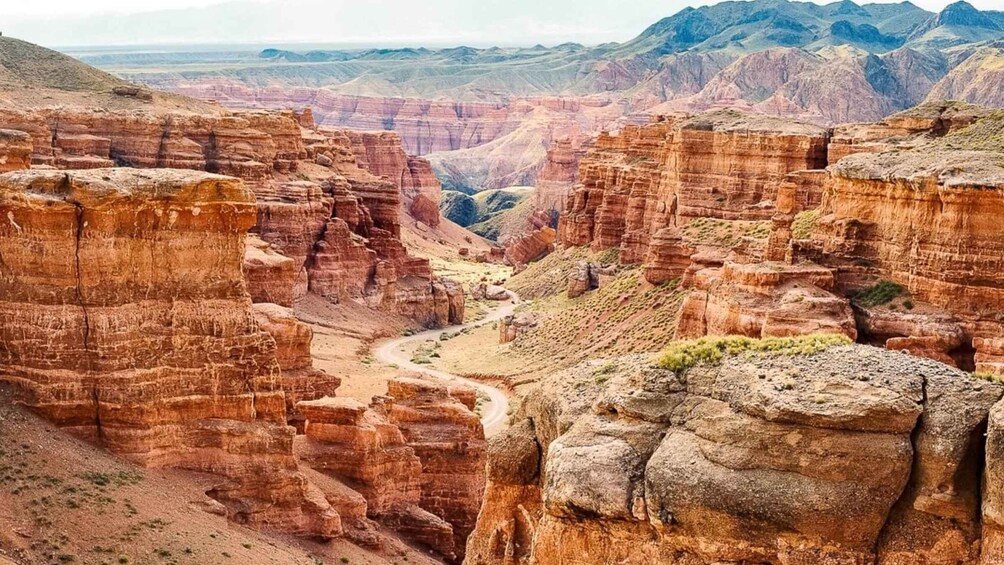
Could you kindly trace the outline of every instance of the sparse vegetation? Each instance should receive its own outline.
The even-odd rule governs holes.
[[[730,248],[735,246],[744,238],[748,237],[757,240],[766,240],[769,236],[771,228],[771,223],[767,221],[736,221],[711,218],[695,218],[682,227],[682,232],[685,238],[696,244],[716,246]]]
[[[713,365],[719,363],[725,355],[734,355],[746,353],[765,353],[781,355],[812,355],[834,346],[851,344],[851,340],[847,336],[840,334],[812,334],[802,336],[758,339],[741,336],[709,337],[673,343],[662,352],[656,361],[656,366],[679,374],[696,365],[703,364]]]
[[[817,209],[799,212],[793,220],[791,228],[792,232],[793,239],[806,239],[810,237],[815,225],[818,220],[821,212]]]
[[[988,373],[979,372],[970,373],[973,378],[990,382],[997,383],[1004,383],[1004,376]]]
[[[882,280],[874,285],[855,294],[854,299],[860,305],[866,307],[873,307],[888,304],[905,292],[905,288],[901,285],[887,280]]]

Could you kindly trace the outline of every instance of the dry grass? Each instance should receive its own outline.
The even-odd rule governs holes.
[[[737,221],[712,218],[697,218],[687,223],[682,229],[684,237],[691,242],[697,244],[731,248],[747,237],[757,240],[765,240],[769,237],[771,226],[770,221]]]
[[[679,374],[698,364],[714,365],[720,362],[725,355],[737,355],[747,353],[759,353],[777,355],[811,355],[839,345],[847,345],[853,342],[847,336],[839,334],[812,334],[803,336],[757,339],[741,336],[708,337],[673,343],[662,352],[656,361],[656,366]]]
[[[806,239],[810,237],[821,212],[817,209],[800,212],[796,215],[792,223],[792,237],[795,239]]]

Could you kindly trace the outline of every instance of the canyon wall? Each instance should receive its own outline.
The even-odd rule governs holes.
[[[0,177],[0,209],[6,221],[0,226],[3,298],[0,331],[0,379],[14,385],[27,405],[57,424],[98,441],[130,460],[149,466],[177,467],[218,474],[226,479],[209,493],[228,506],[231,519],[258,527],[328,537],[341,533],[339,518],[316,488],[297,472],[292,450],[293,430],[286,426],[286,408],[275,340],[257,324],[242,272],[245,232],[256,222],[255,195],[238,179],[191,171],[99,169],[91,171],[16,171]]]
[[[310,350],[313,333],[290,309],[308,289],[334,300],[359,300],[430,325],[463,320],[464,298],[460,285],[433,277],[427,261],[409,256],[400,241],[400,189],[358,165],[355,144],[347,132],[301,133],[278,141],[256,135],[238,148],[250,161],[228,160],[226,167],[250,180],[191,170],[134,168],[55,170],[60,153],[53,151],[53,163],[0,175],[0,256],[4,301],[0,303],[0,380],[13,386],[17,398],[44,417],[143,466],[190,469],[219,476],[207,494],[223,504],[230,520],[256,528],[324,539],[342,536],[361,545],[380,546],[385,536],[370,519],[448,559],[462,559],[467,536],[473,529],[483,490],[484,435],[471,392],[420,381],[396,380],[372,408],[386,421],[378,438],[369,437],[373,419],[339,416],[352,401],[335,397],[341,379],[314,368]],[[331,441],[368,437],[377,443],[353,449],[385,450],[390,461],[405,461],[402,472],[382,475],[380,484],[402,495],[407,504],[390,501],[359,479],[366,467],[318,482],[310,467],[325,473],[331,468]],[[29,134],[3,129],[7,167],[26,169],[33,149]],[[119,144],[101,143],[89,147],[89,158],[99,159]],[[278,167],[302,173],[292,178],[275,171]],[[268,161],[288,155],[290,163]],[[306,160],[327,158],[326,166]],[[371,465],[370,455],[356,462]]]
[[[568,112],[578,111],[577,101],[573,98],[547,97],[514,100],[510,102],[460,102],[411,98],[357,96],[338,93],[332,90],[302,87],[269,87],[257,88],[219,79],[211,79],[197,82],[158,83],[158,87],[202,100],[213,100],[232,108],[260,108],[281,109],[310,107],[319,125],[363,131],[394,131],[401,137],[406,153],[419,156],[434,152],[472,148],[500,138],[516,129],[521,120],[537,108]]]
[[[580,161],[586,153],[586,149],[580,144],[577,148],[575,141],[570,138],[562,138],[551,144],[547,151],[547,158],[536,180],[534,196],[534,210],[550,213],[548,214],[563,212],[568,194],[574,187],[578,180]]]
[[[1000,559],[995,487],[1000,463],[998,421],[1004,389],[935,362],[868,346],[839,345],[811,353],[727,352],[719,364],[698,365],[675,372],[653,366],[648,355],[607,360],[606,380],[595,379],[595,361],[549,377],[529,391],[510,428],[490,442],[488,465],[488,485],[478,525],[469,542],[467,562],[472,565],[625,563],[630,564],[794,563],[817,564],[950,562],[964,564],[993,563]],[[989,439],[981,435],[988,419],[992,422]],[[983,478],[992,486],[988,494],[979,487]]]
[[[289,306],[308,289],[334,301],[355,300],[414,319],[423,326],[444,325],[458,321],[459,287],[434,278],[426,260],[409,256],[400,240],[402,209],[430,225],[438,225],[438,184],[431,175],[428,163],[405,155],[394,135],[369,135],[339,130],[312,130],[309,113],[251,111],[235,113],[193,114],[174,112],[97,112],[70,108],[23,111],[10,109],[0,110],[0,125],[30,135],[33,166],[75,170],[116,165],[143,168],[177,168],[212,172],[242,178],[258,200],[258,221],[253,231],[270,247],[250,246],[249,272],[253,295]]]
[[[463,560],[467,538],[474,527],[484,488],[483,468],[486,460],[486,444],[480,420],[473,410],[473,391],[453,389],[431,382],[398,377],[388,383],[388,396],[376,397],[369,407],[349,398],[326,398],[298,403],[298,408],[306,418],[306,435],[298,438],[296,449],[300,459],[317,470],[343,481],[365,497],[369,517],[431,548],[451,561]]]
[[[622,263],[638,263],[646,257],[652,236],[664,227],[684,225],[695,218],[714,218],[730,220],[767,220],[774,214],[773,203],[780,185],[788,173],[825,166],[828,132],[824,129],[781,119],[747,116],[731,111],[719,111],[692,117],[663,117],[646,126],[627,126],[616,136],[602,134],[581,161],[579,186],[569,195],[559,228],[560,240],[570,245],[589,245],[594,249],[619,248]]]
[[[646,280],[657,285],[678,278],[689,291],[676,326],[677,338],[735,334],[760,337],[832,332],[951,363],[970,371],[1000,373],[1003,328],[997,314],[1004,282],[999,279],[1002,231],[996,219],[1004,175],[1000,143],[993,140],[1001,119],[993,111],[958,103],[925,104],[874,124],[853,124],[826,131],[803,125],[748,120],[733,113],[714,113],[693,118],[667,117],[640,128],[626,128],[617,136],[602,135],[582,161],[581,183],[571,195],[559,227],[559,237],[565,245],[589,245],[594,251],[617,248],[622,264],[643,264]],[[893,294],[874,304],[857,295],[881,285]],[[719,238],[714,231],[731,229],[768,235]],[[793,228],[796,218],[811,210],[797,235]]]

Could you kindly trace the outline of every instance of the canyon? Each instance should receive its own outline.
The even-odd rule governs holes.
[[[407,328],[439,327],[462,322],[466,297],[460,284],[434,275],[429,260],[410,255],[402,239],[402,223],[439,227],[439,186],[427,161],[407,155],[396,136],[316,128],[309,112],[233,112],[215,107],[204,113],[199,102],[180,109],[105,76],[113,91],[94,95],[126,98],[118,110],[38,105],[25,101],[0,108],[4,175],[0,182],[0,248],[4,312],[0,332],[0,385],[3,398],[141,468],[178,470],[207,476],[199,507],[252,530],[316,540],[346,540],[354,552],[426,559],[405,542],[432,549],[442,560],[461,561],[483,490],[484,431],[474,409],[474,391],[398,375],[369,407],[337,394],[343,378],[314,368],[312,327],[300,320],[312,307],[362,309]],[[360,478],[383,474],[384,461],[406,461],[390,484],[406,493],[391,501]],[[87,72],[69,58],[47,51],[48,64],[63,71]],[[20,549],[23,560],[45,559],[46,547],[35,544]],[[359,452],[351,472],[338,472],[329,463]],[[24,526],[44,537],[51,522]],[[344,407],[369,415],[363,418],[346,415]],[[18,40],[2,39],[15,49],[25,49]],[[34,478],[4,476],[20,484]]]
[[[1000,499],[1004,461],[1004,225],[1004,111],[992,108],[1003,15],[957,3],[934,15],[910,5],[803,4],[780,1],[730,3],[683,11],[624,44],[497,49],[317,51],[309,56],[269,48],[251,68],[123,70],[137,85],[29,43],[0,37],[0,42],[0,316],[0,563],[315,563],[525,565],[622,563],[834,565],[936,563],[988,565],[1004,561]],[[456,73],[448,82],[385,79],[405,69],[427,77],[429,66]],[[931,98],[934,93],[988,101],[986,106]]]
[[[680,296],[674,331],[660,352],[565,358],[520,389],[518,410],[507,431],[490,442],[485,502],[468,550],[468,563],[740,563],[749,561],[808,563],[992,563],[1000,561],[995,501],[1001,330],[997,317],[1000,228],[994,220],[1004,177],[1000,111],[952,102],[925,104],[875,123],[826,128],[732,111],[667,116],[597,139],[581,160],[580,182],[568,196],[559,224],[559,246],[614,256],[607,265],[581,262],[567,271],[567,299],[597,306],[607,287],[619,299],[607,308],[625,310],[636,299],[631,287]],[[506,325],[499,339],[532,353],[537,332],[554,331],[544,304],[542,322],[515,332]],[[621,271],[644,279],[630,285]]]

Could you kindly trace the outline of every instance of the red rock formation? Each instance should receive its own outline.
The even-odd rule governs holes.
[[[537,178],[534,195],[534,208],[539,211],[561,213],[564,209],[567,197],[578,181],[579,163],[585,153],[585,149],[578,149],[571,138],[562,138],[552,143],[547,152],[547,159]]]
[[[444,386],[413,379],[398,379],[388,382],[388,394],[395,399],[389,410],[390,420],[400,428],[407,442],[422,462],[422,486],[421,507],[453,525],[457,555],[462,560],[467,538],[474,529],[485,485],[484,469],[486,458],[486,444],[480,418],[467,406],[452,396]]]
[[[787,174],[799,170],[821,168],[826,162],[827,132],[819,128],[781,119],[744,116],[735,112],[723,111],[688,118],[661,118],[647,126],[627,127],[617,136],[601,135],[581,162],[580,179],[582,184],[570,196],[559,227],[559,239],[569,245],[589,245],[595,250],[619,247],[621,263],[639,263],[645,260],[652,236],[662,228],[671,225],[682,225],[694,218],[706,217],[733,220],[769,219],[774,213],[774,202],[779,187]]]
[[[467,536],[473,528],[484,482],[482,471],[485,460],[485,443],[480,421],[473,412],[474,394],[467,390],[449,391],[442,385],[409,379],[394,379],[388,385],[389,397],[377,397],[369,407],[350,399],[327,398],[297,404],[306,419],[306,436],[298,441],[297,452],[302,461],[314,468],[341,480],[364,496],[367,502],[367,514],[381,523],[433,549],[450,560],[462,555]],[[457,398],[470,400],[468,406]]]
[[[0,172],[7,172],[29,168],[31,164],[32,142],[31,136],[23,131],[13,130],[0,130]]]
[[[438,226],[440,219],[438,207],[441,191],[441,185],[434,175],[430,163],[424,159],[406,155],[399,135],[392,132],[353,132],[348,132],[359,166],[379,177],[384,177],[394,183],[402,196],[405,210],[414,218],[432,227]]]
[[[275,304],[259,303],[254,305],[254,314],[260,328],[272,337],[276,345],[276,357],[281,373],[281,379],[286,405],[286,418],[288,423],[297,427],[298,431],[302,432],[304,427],[304,417],[297,408],[301,400],[313,400],[334,395],[341,382],[339,378],[313,368],[313,360],[311,354],[311,344],[314,333],[309,326],[299,321],[289,309]]]
[[[878,277],[901,283],[914,299],[955,316],[965,329],[964,344],[975,338],[988,338],[972,345],[989,346],[988,352],[976,351],[984,359],[994,357],[993,341],[1004,333],[996,313],[1004,297],[1002,230],[999,220],[999,193],[1004,187],[1004,171],[996,154],[965,151],[948,151],[933,149],[876,154],[864,153],[848,156],[830,168],[831,177],[812,239],[812,256],[838,270],[838,277],[849,289],[860,285],[859,280]]]
[[[113,170],[16,172],[0,177],[0,210],[7,221],[0,225],[0,254],[4,255],[0,325],[0,379],[15,385],[27,405],[62,426],[99,441],[121,455],[148,466],[170,466],[215,473],[227,479],[209,493],[229,506],[232,519],[260,527],[326,536],[340,533],[338,515],[295,468],[275,341],[256,324],[241,270],[245,233],[255,222],[254,196],[239,180],[196,172]]]
[[[506,316],[499,323],[499,344],[506,344],[514,341],[522,334],[537,326],[538,323],[536,317],[531,313],[520,313],[522,314]]]
[[[694,277],[694,289],[684,301],[676,332],[677,339],[697,338],[707,335],[743,335],[751,337],[780,337],[821,333],[845,334],[853,339],[857,337],[855,319],[848,300],[834,294],[835,281],[832,270],[810,264],[792,265],[766,262],[760,263],[740,264],[729,261],[721,268],[699,270]]]
[[[695,251],[685,243],[678,228],[672,227],[667,227],[659,230],[653,235],[645,261],[643,275],[646,281],[652,284],[659,285],[683,276],[691,265],[690,255]]]
[[[540,259],[548,254],[553,250],[557,232],[549,226],[541,226],[521,235],[507,242],[505,249],[505,262],[515,266],[524,265]]]
[[[304,280],[309,279],[309,288],[334,299],[376,297],[367,301],[373,306],[397,311],[425,325],[443,325],[458,321],[457,297],[449,298],[444,291],[455,286],[435,283],[428,262],[409,255],[400,241],[400,211],[405,201],[432,226],[439,220],[428,215],[439,189],[426,163],[406,157],[396,136],[335,131],[322,133],[304,132],[299,123],[303,114],[259,111],[212,115],[93,112],[69,109],[26,111],[0,110],[0,123],[33,134],[38,141],[32,151],[34,163],[73,169],[90,168],[118,163],[143,168],[176,167],[218,172],[242,178],[254,189],[259,202],[257,234],[291,260],[292,265],[257,245],[250,247],[249,272],[256,301],[275,302],[290,306],[303,291]],[[317,176],[329,178],[325,183],[286,179],[304,160],[321,155],[329,160],[331,171]],[[360,165],[373,166],[380,174],[392,173],[396,183],[376,176]],[[374,280],[378,261],[389,263],[381,272],[384,282]]]
[[[296,300],[306,293],[306,278],[301,276],[305,274],[301,266],[294,260],[280,253],[274,246],[263,241],[256,236],[250,234],[246,240],[246,247],[243,266],[246,281],[253,303],[274,303],[291,308]]]

